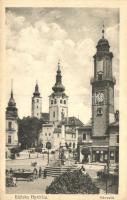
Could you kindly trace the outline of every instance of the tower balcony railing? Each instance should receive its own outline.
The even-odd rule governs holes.
[[[115,85],[116,81],[116,79],[113,75],[113,77],[103,77],[102,79],[98,79],[95,77],[91,77],[90,82],[92,84],[95,82],[108,81],[110,81],[114,83]]]
[[[12,132],[16,130],[13,128],[8,128],[7,127],[6,131]]]

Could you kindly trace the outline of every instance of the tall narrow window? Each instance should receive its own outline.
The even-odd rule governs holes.
[[[53,113],[53,117],[55,118],[55,110]]]
[[[119,135],[117,135],[117,143],[119,143]]]
[[[86,133],[84,133],[83,136],[83,140],[86,140]]]
[[[12,122],[9,122],[8,125],[8,127],[11,131],[12,127]]]
[[[66,104],[66,100],[64,100],[64,104]]]
[[[8,143],[11,144],[11,136],[9,134],[8,139]]]

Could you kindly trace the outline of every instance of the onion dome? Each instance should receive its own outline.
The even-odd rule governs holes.
[[[60,92],[64,92],[65,90],[65,88],[62,83],[62,78],[60,66],[60,60],[58,63],[58,68],[56,78],[56,82],[54,86],[53,85],[52,89],[55,93]]]
[[[97,51],[109,51],[110,46],[108,40],[104,38],[104,32],[105,34],[104,28],[104,24],[103,26],[102,33],[102,37],[98,42],[97,47],[96,45]]]
[[[36,81],[35,90],[33,94],[34,96],[39,97],[40,95],[38,83]]]

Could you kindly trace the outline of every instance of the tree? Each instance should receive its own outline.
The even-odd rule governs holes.
[[[39,133],[42,127],[43,121],[44,120],[33,117],[31,118],[32,117],[24,117],[23,119],[19,119],[18,122],[19,127],[18,131],[19,141],[21,144],[21,148],[24,149],[31,147],[34,147],[35,145],[35,143],[38,139]]]
[[[69,169],[68,171],[64,173],[58,177],[56,177],[52,183],[46,188],[46,193],[49,194],[87,194],[85,193],[92,194],[98,194],[99,192],[99,190],[92,181],[92,180],[88,174],[82,174],[84,173],[80,170],[76,170],[72,172]]]

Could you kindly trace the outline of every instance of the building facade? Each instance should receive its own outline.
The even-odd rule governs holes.
[[[92,90],[92,119],[90,124],[83,127],[84,128],[79,128],[79,145],[80,163],[83,159],[87,161],[89,156],[89,162],[100,162],[105,163],[109,162],[110,159],[110,147],[114,149],[114,151],[118,153],[118,149],[117,147],[118,143],[113,145],[113,141],[116,136],[119,135],[118,126],[119,128],[119,122],[116,123],[116,120],[114,108],[114,92],[115,78],[113,77],[112,62],[113,54],[110,50],[110,46],[108,41],[104,36],[104,28],[102,31],[102,37],[98,42],[97,47],[96,45],[97,50],[96,54],[94,56],[94,76],[91,80]],[[85,150],[82,150],[83,148],[87,150],[85,155]],[[115,162],[118,162],[118,159],[116,159]],[[115,153],[111,153],[113,156]]]
[[[6,149],[7,147],[6,151],[6,155],[8,151],[9,153],[13,147],[14,148],[18,146],[18,121],[17,123],[18,117],[18,109],[16,108],[16,104],[13,96],[13,92],[11,89],[11,95],[9,100],[8,105],[6,109]],[[8,155],[5,156],[8,157]]]

